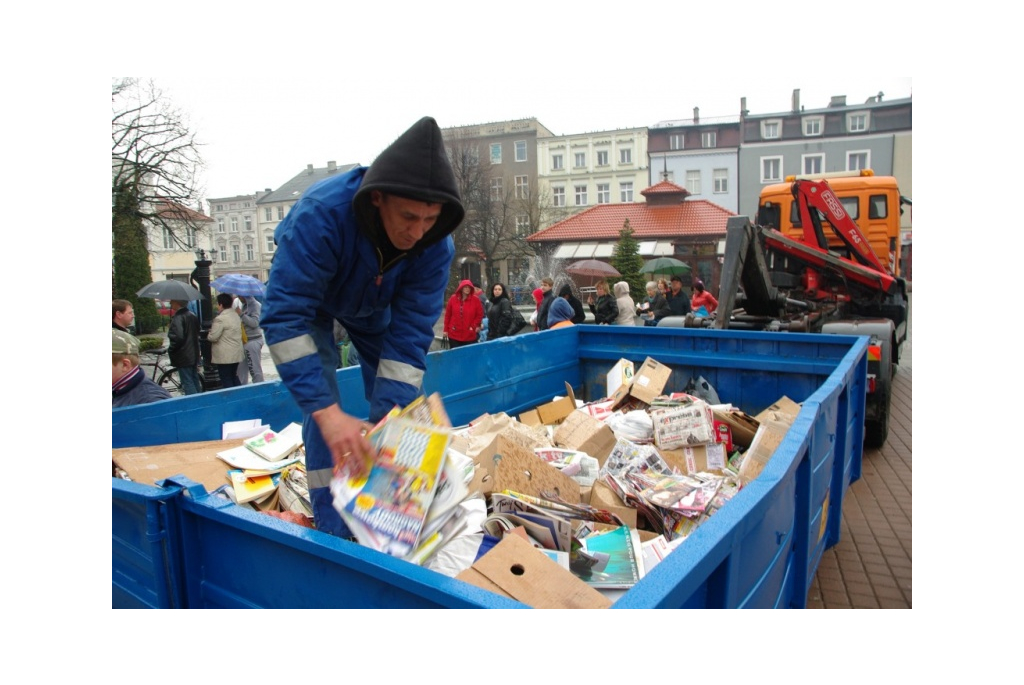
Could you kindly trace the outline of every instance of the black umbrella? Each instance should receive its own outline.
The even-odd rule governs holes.
[[[185,282],[172,279],[151,283],[145,286],[136,293],[138,297],[162,300],[175,300],[188,301],[201,299],[201,294],[196,288]]]

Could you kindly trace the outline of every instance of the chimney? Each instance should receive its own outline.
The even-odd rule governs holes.
[[[307,175],[312,175],[314,170],[314,168],[312,164],[308,164],[307,167]]]
[[[740,116],[745,116],[748,112],[747,106],[746,97],[741,97],[741,101],[740,103],[741,107]]]
[[[328,173],[332,173],[336,171],[337,169],[336,161],[328,161],[327,163],[327,167]]]
[[[694,124],[700,123],[699,122],[699,107],[694,107],[693,112],[693,120]]]
[[[797,112],[801,110],[800,103],[800,89],[794,89],[792,95],[792,111]]]
[[[841,107],[846,106],[846,95],[838,95],[836,96],[832,96],[828,107]]]

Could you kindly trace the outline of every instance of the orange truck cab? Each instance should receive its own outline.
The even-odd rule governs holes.
[[[816,175],[787,177],[785,182],[764,187],[760,194],[757,223],[763,226],[775,228],[793,240],[804,240],[804,233],[796,200],[793,194],[793,182],[799,178],[825,180],[841,202],[848,215],[857,225],[870,244],[879,261],[894,275],[900,275],[901,239],[900,229],[903,199],[900,194],[895,177],[889,176],[875,176],[872,170],[867,169],[858,171],[827,173]],[[826,233],[829,249],[843,256],[848,256],[846,247],[834,231],[828,229]],[[828,224],[827,220],[822,216],[822,224]]]

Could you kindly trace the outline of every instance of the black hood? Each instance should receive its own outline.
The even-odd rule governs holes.
[[[457,228],[465,214],[452,168],[443,141],[441,131],[433,117],[423,117],[384,150],[369,167],[354,198],[355,208],[363,228],[379,246],[382,239],[388,243],[379,219],[379,213],[371,202],[370,191],[375,190],[419,201],[443,203],[441,213],[436,223],[417,244],[411,252],[416,252],[443,239]]]

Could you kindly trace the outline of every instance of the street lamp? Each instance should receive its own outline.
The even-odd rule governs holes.
[[[204,386],[208,390],[221,388],[219,375],[213,365],[212,358],[211,344],[208,340],[208,334],[212,324],[213,316],[210,283],[210,267],[212,263],[207,257],[205,250],[200,248],[195,251],[196,258],[195,262],[196,266],[190,277],[201,294],[199,302],[201,328],[200,333],[200,348],[203,361],[203,370]]]

